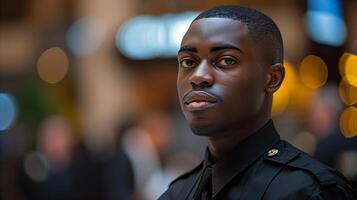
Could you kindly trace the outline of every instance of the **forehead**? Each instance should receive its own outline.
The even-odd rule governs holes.
[[[226,18],[203,18],[193,22],[190,26],[183,39],[181,45],[188,45],[192,43],[200,42],[204,42],[208,43],[211,42],[218,43],[239,44],[247,43],[251,40],[248,29],[247,25],[237,20]]]

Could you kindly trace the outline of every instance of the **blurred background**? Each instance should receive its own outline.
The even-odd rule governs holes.
[[[180,174],[199,163],[205,148],[205,141],[191,133],[180,110],[176,92],[177,61],[175,57],[183,35],[194,17],[201,11],[218,5],[233,4],[253,7],[267,14],[278,24],[284,38],[286,78],[281,88],[274,96],[273,119],[282,137],[327,164],[336,168],[357,185],[357,99],[357,0],[222,0],[218,1],[140,0],[0,0],[1,15],[0,20],[0,199],[8,200],[97,199],[128,199],[147,200],[156,199],[167,187],[168,183]]]

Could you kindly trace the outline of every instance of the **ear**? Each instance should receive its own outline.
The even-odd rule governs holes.
[[[268,70],[266,82],[266,92],[272,94],[279,89],[279,88],[282,83],[285,76],[285,69],[282,63],[277,63],[272,65],[271,65]]]

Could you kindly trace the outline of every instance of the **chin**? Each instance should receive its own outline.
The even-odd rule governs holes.
[[[218,136],[221,132],[222,134],[223,130],[219,125],[211,124],[190,124],[190,127],[192,131],[195,135],[202,136]]]

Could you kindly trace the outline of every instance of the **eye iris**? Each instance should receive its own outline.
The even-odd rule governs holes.
[[[226,59],[226,63],[229,64],[234,64],[234,61],[231,59]]]
[[[183,62],[184,66],[185,66],[189,67],[193,65],[193,61],[191,60],[184,60],[184,64]]]
[[[235,64],[235,61],[231,59],[223,59],[221,63],[225,65],[230,65]]]

